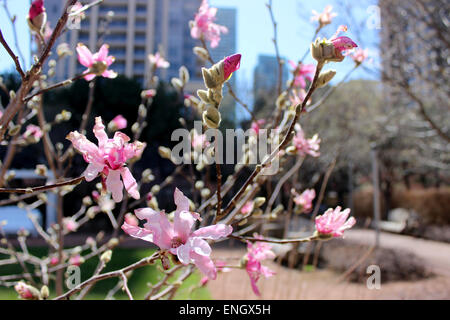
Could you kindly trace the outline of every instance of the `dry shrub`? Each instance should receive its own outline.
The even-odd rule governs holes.
[[[426,269],[424,261],[412,253],[403,251],[383,248],[377,248],[372,252],[370,256],[361,263],[352,273],[348,275],[347,279],[353,282],[365,283],[370,275],[367,271],[368,266],[375,265],[380,266],[381,276],[381,282],[384,283],[391,281],[414,281],[432,276],[431,272]],[[358,260],[366,254],[370,250],[370,246],[347,242],[338,240],[324,244],[321,254],[322,258],[327,262],[327,267],[338,272],[344,273],[354,266]]]
[[[405,208],[415,211],[419,216],[420,222],[426,224],[450,224],[450,187],[444,187],[442,188],[416,189],[409,190],[396,188],[392,197],[392,208]],[[354,214],[358,217],[373,217],[373,192],[371,188],[365,188],[354,193]],[[381,201],[381,209],[383,213],[386,207],[382,198]]]

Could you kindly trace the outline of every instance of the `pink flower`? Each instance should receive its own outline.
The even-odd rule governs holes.
[[[244,204],[244,205],[241,209],[241,213],[244,215],[250,214],[254,209],[254,201],[249,201]]]
[[[193,130],[191,144],[194,149],[194,150],[201,149],[202,149],[210,145],[210,143],[207,139],[206,134],[198,134],[196,130]]]
[[[38,299],[38,296],[36,296],[36,292],[33,293],[34,289],[30,286],[21,281],[14,286],[14,288],[21,298],[27,300]]]
[[[217,272],[224,272],[222,273],[230,272],[231,270],[230,268],[226,267],[227,263],[224,261],[220,260],[216,260],[215,263],[216,269],[217,267]],[[205,276],[201,278],[200,282],[201,286],[205,286],[209,281],[209,277]]]
[[[166,69],[170,67],[170,63],[163,58],[158,51],[155,55],[151,54],[148,57],[149,60],[151,65],[156,69],[159,68]]]
[[[63,219],[63,223],[64,229],[65,229],[70,232],[75,232],[78,228],[79,224],[74,220],[71,218],[65,218]]]
[[[127,213],[125,216],[125,221],[128,225],[136,227],[139,225],[139,221],[138,220],[135,216],[130,213]]]
[[[199,39],[203,37],[206,41],[210,41],[211,48],[215,48],[219,45],[221,33],[227,33],[228,29],[224,26],[219,25],[214,23],[215,19],[216,21],[217,8],[210,8],[209,5],[208,0],[203,0],[198,12],[196,13],[194,21],[191,21],[191,36],[195,39]]]
[[[37,33],[41,33],[41,32],[45,25],[47,20],[46,10],[45,9],[43,0],[35,0],[31,4],[27,18],[28,23],[31,29],[32,30]]]
[[[368,49],[366,49],[364,50],[359,48],[359,49],[356,50],[351,57],[352,57],[353,61],[358,65],[362,64],[367,58],[368,56]]]
[[[143,90],[141,94],[142,98],[149,99],[155,97],[156,93],[157,93],[155,89],[150,89],[148,90]]]
[[[256,295],[260,296],[260,292],[256,284],[259,279],[262,275],[267,278],[272,276],[276,273],[263,265],[262,267],[261,261],[268,259],[274,259],[275,255],[271,249],[271,245],[267,243],[261,242],[257,242],[253,244],[249,242],[247,244],[247,253],[245,257],[246,261],[246,270],[250,278],[251,284],[253,290]],[[255,235],[256,238],[262,238],[262,237]]]
[[[96,77],[94,76],[102,76],[108,78],[116,78],[118,74],[112,70],[108,70],[108,68],[116,59],[112,56],[108,56],[109,48],[107,44],[102,45],[100,49],[97,53],[93,54],[91,52],[84,44],[78,43],[76,50],[78,54],[78,59],[81,64],[89,69],[85,73],[92,73],[85,76],[84,78],[86,81],[90,81]]]
[[[84,258],[83,258],[78,254],[76,255],[75,255],[71,257],[70,256],[69,263],[70,265],[79,266],[83,263],[85,262]]]
[[[130,138],[121,132],[116,132],[113,139],[108,139],[101,117],[95,119],[94,133],[98,141],[98,146],[91,142],[83,135],[76,131],[69,134],[66,138],[72,142],[74,148],[78,150],[89,164],[84,173],[85,180],[89,182],[96,178],[102,172],[102,181],[108,191],[110,191],[115,202],[122,202],[123,194],[123,186],[131,196],[138,200],[140,196],[137,184],[129,169],[125,166],[127,161],[135,157],[140,157],[145,146],[145,144],[138,141],[129,144]]]
[[[304,213],[309,213],[312,209],[312,202],[315,198],[316,194],[314,189],[307,189],[309,190],[305,190],[302,194],[299,194],[294,191],[294,201],[297,205],[301,206]]]
[[[53,266],[57,265],[59,262],[59,260],[57,256],[53,256],[50,260],[50,265]]]
[[[341,53],[344,51],[352,49],[356,47],[358,47],[356,43],[352,42],[354,41],[348,37],[344,36],[338,37],[338,35],[342,32],[347,32],[348,28],[344,25],[340,25],[342,26],[339,26],[336,32],[330,39],[331,42],[337,51]]]
[[[299,65],[294,62],[295,61],[290,60],[289,63],[293,69],[293,71],[295,75],[294,82],[294,86],[296,87],[305,88],[306,86],[306,79],[310,81],[311,83],[313,80],[313,76],[315,72],[316,68],[315,65],[311,64],[304,64],[300,63]]]
[[[311,17],[311,21],[318,21],[321,27],[325,26],[332,23],[332,19],[337,16],[337,14],[332,12],[332,8],[334,8],[330,5],[327,5],[322,13],[318,13],[317,11],[313,10],[312,9],[313,16]]]
[[[346,209],[341,212],[341,207],[338,206],[336,209],[328,209],[323,215],[316,217],[315,222],[317,232],[321,235],[336,237],[340,237],[343,236],[344,231],[351,228],[356,222],[355,218],[351,217],[347,220],[350,213],[350,209]]]
[[[78,25],[81,23],[81,20],[85,19],[86,15],[85,14],[85,10],[87,10],[89,6],[84,6],[79,2],[77,1],[74,5],[70,7],[70,9],[68,19],[68,23]]]
[[[265,119],[259,119],[261,120],[253,121],[251,124],[251,129],[253,129],[258,136],[261,127],[265,125],[266,121]]]
[[[125,129],[127,126],[127,121],[122,115],[118,115],[109,123],[108,128],[112,129],[111,130],[111,131],[115,131]]]
[[[36,139],[37,141],[40,140],[41,137],[42,139],[43,133],[39,126],[33,125],[31,124],[26,127],[26,131],[23,133],[22,137],[25,139],[32,137]]]
[[[224,59],[224,80],[227,81],[231,78],[232,74],[240,68],[241,54],[235,54],[230,56],[229,56]]]
[[[189,212],[189,201],[180,190],[176,188],[174,194],[174,201],[177,207],[174,216],[173,223],[169,221],[167,215],[163,212],[158,212],[149,208],[135,210],[135,213],[138,218],[146,221],[143,228],[130,225],[125,222],[122,227],[125,232],[131,236],[156,244],[162,250],[166,250],[177,256],[182,264],[187,265],[192,262],[210,279],[215,279],[217,275],[216,267],[210,257],[211,251],[211,246],[203,239],[216,240],[228,236],[232,231],[232,227],[227,225],[221,224],[201,228],[193,232],[191,230],[196,221],[200,219],[199,213]]]
[[[312,157],[316,157],[320,156],[320,153],[318,152],[320,148],[320,144],[321,140],[319,139],[317,134],[313,136],[314,137],[310,139],[306,139],[303,131],[300,126],[296,126],[297,135],[293,137],[293,143],[296,149],[301,156],[311,155]]]

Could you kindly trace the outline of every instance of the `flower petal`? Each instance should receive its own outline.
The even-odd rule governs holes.
[[[96,117],[95,120],[95,125],[93,130],[94,132],[95,137],[97,138],[99,147],[101,148],[107,143],[108,139],[108,137],[106,133],[104,123],[103,125],[102,118],[100,117]]]
[[[198,267],[200,271],[206,275],[209,279],[214,280],[216,279],[217,275],[217,271],[215,267],[213,262],[209,256],[206,256],[200,255],[194,252],[191,252],[191,257],[194,261],[194,264]]]
[[[94,62],[93,55],[89,49],[88,48],[88,47],[83,44],[79,43],[77,46],[76,50],[78,54],[78,59],[81,64],[86,67],[90,68]]]
[[[146,230],[146,229],[131,225],[125,222],[121,227],[124,232],[131,236],[135,238],[138,238],[145,241],[152,242],[153,244],[153,236],[151,232],[152,231]]]
[[[140,209],[134,211],[136,215],[139,219],[148,221],[144,225],[145,228],[153,233],[154,237],[154,243],[162,249],[166,250],[171,248],[171,240],[173,236],[173,228],[164,212],[158,212],[150,208]]]
[[[90,163],[86,169],[83,175],[84,175],[86,181],[89,182],[95,179],[98,175],[104,168],[104,165],[100,163]]]
[[[219,224],[202,228],[201,228],[193,232],[191,236],[196,237],[198,237],[206,239],[217,240],[221,238],[227,237],[228,235],[232,233],[233,229],[231,226],[223,224]]]
[[[123,184],[121,180],[120,179],[120,171],[118,170],[109,170],[106,180],[106,182],[107,190],[111,192],[112,194],[113,200],[116,202],[121,202],[123,198]]]
[[[120,171],[125,188],[127,191],[133,198],[138,199],[140,198],[140,194],[138,188],[138,186],[135,179],[128,168],[124,167],[120,169]]]

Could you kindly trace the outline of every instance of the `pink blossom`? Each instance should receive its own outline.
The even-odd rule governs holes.
[[[304,64],[300,63],[299,65],[294,62],[295,61],[290,60],[289,63],[293,69],[293,71],[295,75],[294,82],[294,86],[296,87],[305,88],[306,86],[306,79],[310,81],[311,83],[313,80],[313,76],[315,72],[316,68],[315,65],[311,64]]]
[[[366,49],[364,50],[359,48],[353,53],[351,57],[352,57],[353,61],[358,65],[362,64],[367,58],[368,56],[368,49]]]
[[[21,281],[14,286],[14,288],[21,298],[27,300],[38,298],[34,296],[30,286]]]
[[[70,265],[79,266],[83,263],[85,262],[84,258],[83,258],[78,254],[76,255],[75,255],[71,257],[70,256],[69,263]]]
[[[46,9],[45,9],[43,0],[35,0],[31,4],[27,18],[28,23],[30,27],[30,29],[37,33],[41,33],[46,23],[47,19]]]
[[[91,52],[84,44],[79,43],[76,48],[78,55],[78,59],[81,64],[89,69],[85,73],[92,73],[85,76],[84,78],[86,81],[90,81],[96,77],[94,76],[102,76],[108,78],[116,78],[118,74],[112,70],[108,70],[108,68],[116,59],[112,56],[108,56],[109,48],[107,44],[102,45],[100,49],[97,53],[93,54]]]
[[[335,48],[339,53],[343,53],[345,51],[350,50],[356,47],[358,47],[356,43],[351,39],[349,37],[343,36],[338,37],[338,35],[342,32],[347,32],[348,28],[344,25],[340,25],[342,26],[339,26],[336,32],[330,39],[331,42]]]
[[[66,138],[72,142],[74,148],[78,150],[89,164],[84,173],[85,180],[89,182],[96,178],[102,172],[102,181],[107,190],[110,191],[115,202],[122,202],[123,194],[123,186],[126,190],[134,199],[139,199],[140,196],[137,184],[129,169],[125,166],[127,161],[136,157],[140,157],[146,144],[138,141],[129,144],[130,138],[121,132],[116,132],[113,139],[108,139],[101,117],[95,118],[96,123],[93,130],[98,142],[98,146],[91,142],[83,135],[76,131],[70,133]]]
[[[304,213],[309,213],[312,209],[312,202],[314,199],[316,195],[316,193],[314,189],[307,189],[309,190],[305,190],[302,194],[299,194],[294,191],[294,201],[297,205],[301,206]]]
[[[210,8],[209,5],[208,0],[203,0],[198,12],[196,13],[194,21],[191,21],[191,34],[192,38],[196,39],[200,39],[202,38],[210,42],[211,48],[215,48],[218,46],[221,39],[220,36],[221,33],[227,33],[228,29],[224,26],[219,25],[214,23],[216,19],[217,8]]]
[[[51,257],[50,261],[50,265],[53,266],[57,265],[59,262],[59,258],[56,256],[52,256],[54,257]]]
[[[69,18],[68,23],[79,25],[81,22],[81,20],[85,19],[86,15],[85,14],[85,10],[87,10],[88,6],[84,6],[79,2],[77,1],[74,5],[70,7],[69,15],[68,20]]]
[[[254,209],[254,201],[249,201],[244,204],[244,205],[241,209],[241,213],[244,215],[250,214]]]
[[[321,235],[323,235],[335,237],[339,237],[343,236],[345,230],[350,229],[356,222],[355,218],[351,217],[347,220],[350,213],[350,209],[346,209],[341,212],[341,207],[338,206],[336,209],[329,208],[323,215],[316,217],[315,222],[317,232]]]
[[[322,13],[318,13],[317,11],[313,10],[312,9],[313,16],[311,17],[311,21],[318,21],[321,27],[325,26],[332,23],[332,19],[337,16],[337,14],[331,11],[333,7],[331,5],[327,5]]]
[[[210,145],[210,143],[207,138],[206,135],[207,134],[198,134],[196,130],[193,130],[191,143],[192,147],[196,150],[198,149],[202,149]]]
[[[70,232],[75,232],[78,228],[79,224],[74,220],[71,218],[65,218],[63,219],[63,223],[64,229],[65,229]]]
[[[224,80],[227,81],[231,78],[232,74],[240,68],[241,56],[242,58],[241,54],[235,54],[230,56],[229,56],[224,59]]]
[[[142,95],[142,98],[149,99],[155,97],[157,92],[156,91],[155,89],[151,89],[147,90],[144,90],[141,95]]]
[[[174,201],[177,207],[174,216],[173,223],[169,221],[167,216],[163,211],[158,212],[150,208],[139,209],[134,212],[138,218],[146,221],[143,228],[130,225],[125,222],[122,227],[125,232],[131,236],[156,244],[162,250],[166,250],[177,256],[182,264],[186,265],[193,263],[210,279],[215,279],[217,275],[216,267],[210,257],[211,251],[211,247],[205,239],[216,240],[228,236],[232,231],[232,227],[224,224],[219,224],[201,228],[193,232],[191,230],[196,221],[201,219],[199,213],[189,212],[189,200],[181,191],[176,188],[174,194]]]
[[[114,131],[119,130],[125,129],[127,126],[127,120],[121,115],[117,115],[110,123],[109,127]]]
[[[246,270],[250,278],[251,284],[253,290],[256,295],[260,296],[260,292],[256,284],[259,279],[262,275],[267,278],[273,276],[275,272],[266,267],[261,264],[261,261],[268,259],[274,259],[275,255],[271,249],[271,245],[267,243],[261,242],[257,242],[253,244],[249,242],[247,244],[247,253],[245,257],[246,263]],[[262,238],[262,237],[255,235],[256,238]]]
[[[127,213],[124,218],[126,223],[131,226],[137,227],[139,225],[139,221],[138,220],[135,216],[130,213]]]
[[[155,55],[151,54],[148,57],[149,60],[151,65],[156,69],[159,68],[166,69],[170,67],[170,63],[163,58],[158,51]]]
[[[320,148],[320,144],[321,140],[319,139],[317,134],[313,136],[314,137],[310,139],[306,139],[303,131],[300,126],[296,126],[296,129],[297,133],[294,137],[293,139],[293,143],[296,149],[301,156],[311,155],[312,157],[316,157],[320,156],[319,150]]]
[[[29,137],[33,137],[37,140],[38,140],[43,137],[43,133],[39,126],[33,125],[31,124],[26,127],[26,131],[22,135],[24,139],[27,139]]]
[[[261,120],[253,121],[251,124],[251,129],[253,129],[257,135],[258,135],[261,128],[265,125],[266,121],[265,119],[259,119]]]
[[[215,263],[216,269],[217,267],[217,272],[224,272],[222,273],[230,272],[231,270],[230,268],[226,267],[227,263],[224,261],[220,260],[216,260]],[[205,286],[209,281],[209,277],[205,276],[201,278],[200,282],[201,286]]]

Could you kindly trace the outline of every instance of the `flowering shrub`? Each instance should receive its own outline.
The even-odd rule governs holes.
[[[341,62],[356,45],[349,37],[337,36],[347,28],[341,26],[331,39],[317,39],[311,45],[311,54],[317,64],[291,63],[293,76],[287,89],[281,92],[275,103],[273,118],[256,119],[250,110],[229,87],[229,93],[246,109],[252,120],[251,128],[255,134],[243,148],[243,161],[235,167],[235,172],[223,183],[220,163],[211,164],[205,161],[195,166],[190,162],[178,164],[174,172],[158,185],[151,170],[146,168],[140,177],[133,171],[134,165],[140,159],[146,144],[139,141],[152,100],[158,93],[159,80],[155,75],[156,70],[168,68],[171,64],[158,52],[149,55],[150,80],[142,92],[136,122],[130,126],[134,141],[120,130],[128,128],[127,119],[117,114],[105,128],[102,117],[96,116],[93,132],[98,144],[89,141],[85,134],[91,115],[92,92],[89,97],[79,130],[68,133],[67,138],[72,144],[67,148],[60,142],[54,145],[48,134],[54,124],[70,120],[72,114],[64,110],[57,115],[54,122],[45,119],[43,93],[70,84],[74,79],[94,83],[98,77],[115,78],[118,74],[110,69],[115,59],[108,51],[109,45],[98,43],[99,51],[93,54],[82,42],[76,48],[79,63],[88,69],[74,78],[50,85],[42,83],[43,76],[50,78],[56,61],[49,61],[50,70],[45,74],[42,67],[69,18],[81,20],[91,5],[82,6],[75,0],[66,1],[71,10],[63,14],[54,30],[47,26],[44,0],[34,0],[29,10],[28,22],[38,44],[36,61],[25,74],[15,56],[11,55],[22,78],[21,88],[11,95],[9,105],[0,112],[0,139],[8,148],[9,157],[16,152],[15,146],[20,142],[25,146],[42,140],[47,163],[38,165],[35,172],[46,178],[51,171],[54,180],[43,186],[20,189],[6,188],[10,178],[6,173],[12,161],[5,162],[1,170],[0,192],[25,195],[37,200],[31,204],[24,205],[28,210],[48,202],[44,191],[53,190],[58,200],[56,224],[44,230],[33,215],[28,216],[49,247],[48,257],[38,257],[11,247],[0,247],[0,254],[14,255],[20,263],[27,262],[35,267],[29,272],[42,278],[39,284],[26,270],[18,276],[0,278],[0,285],[14,287],[21,299],[67,299],[76,295],[81,300],[95,283],[107,278],[118,278],[118,288],[123,288],[129,298],[133,300],[133,294],[128,287],[129,272],[161,261],[165,275],[163,285],[152,287],[146,298],[151,299],[173,297],[179,286],[171,285],[173,279],[182,282],[198,269],[203,275],[201,286],[216,278],[218,274],[239,267],[247,272],[254,293],[260,295],[257,283],[261,276],[271,277],[276,274],[261,262],[276,258],[270,243],[295,243],[326,240],[341,236],[356,223],[349,210],[332,209],[315,218],[316,230],[311,230],[311,236],[300,239],[275,239],[261,235],[247,236],[268,221],[289,221],[293,207],[273,206],[283,185],[300,167],[305,157],[320,157],[320,139],[318,133],[309,139],[297,123],[300,117],[306,116],[312,95],[318,88],[326,85],[337,73],[332,70],[322,71],[326,63]],[[212,60],[207,43],[216,48],[226,28],[215,23],[217,9],[210,7],[208,0],[204,0],[190,25],[192,38],[199,39],[199,45],[192,51],[206,63],[202,71],[205,87],[194,94],[183,93],[190,78],[187,68],[181,66],[179,78],[173,78],[171,83],[187,106],[200,118],[204,127],[214,129],[221,128],[221,108],[224,87],[234,72],[238,72],[244,55],[235,54],[216,62]],[[104,274],[103,270],[112,257],[113,250],[126,235],[146,241],[159,247],[155,253],[124,268]],[[96,238],[87,237],[85,245],[72,248],[64,247],[64,236],[79,231],[81,227],[102,212],[107,215],[114,231],[107,241],[102,230]],[[214,255],[213,243],[232,238],[247,244],[247,251],[239,265],[232,265]],[[88,259],[96,259],[100,262],[94,274],[72,288],[63,290],[63,271],[69,266],[81,266]],[[196,150],[191,158],[200,158],[202,152],[213,156],[219,142],[217,130],[212,141],[206,134],[190,128],[188,145]],[[75,212],[63,212],[61,202],[80,182],[89,186],[98,176],[101,180],[92,194],[80,199],[80,209]],[[291,201],[297,213],[310,213],[314,207],[315,190],[311,189],[300,194],[293,190]],[[255,166],[247,160],[254,156],[252,148],[268,129],[272,129],[267,139],[276,147]],[[173,188],[176,210],[170,213],[159,207],[158,195],[163,188]],[[88,165],[81,177],[67,178],[67,173],[78,151]],[[317,32],[330,23],[334,15],[329,5],[322,14],[315,13],[313,20],[318,22]],[[185,168],[191,171],[187,179],[193,187],[182,191],[174,184],[177,175],[187,176]],[[198,178],[206,167],[215,165],[216,179],[210,183]],[[269,182],[265,173],[271,167],[278,182],[272,192],[260,188]],[[63,43],[55,49],[59,60],[72,53],[68,45]],[[159,155],[175,163],[174,155],[168,147],[160,146]],[[367,57],[367,51],[356,51],[352,57],[358,67]],[[277,169],[273,164],[278,161],[287,166],[290,159],[298,159],[292,168]],[[245,176],[244,166],[253,171],[242,186],[236,182]],[[37,113],[37,125],[27,124],[24,132],[19,135],[22,125],[32,120]],[[56,292],[49,293],[50,278],[56,281]],[[0,224],[3,244],[9,241]],[[144,187],[149,187],[151,191],[144,194]],[[15,196],[10,203],[21,201]],[[187,127],[186,121],[181,118],[180,123]],[[2,46],[8,47],[2,36]],[[107,130],[115,134],[108,138]],[[28,235],[20,233],[19,240]]]

